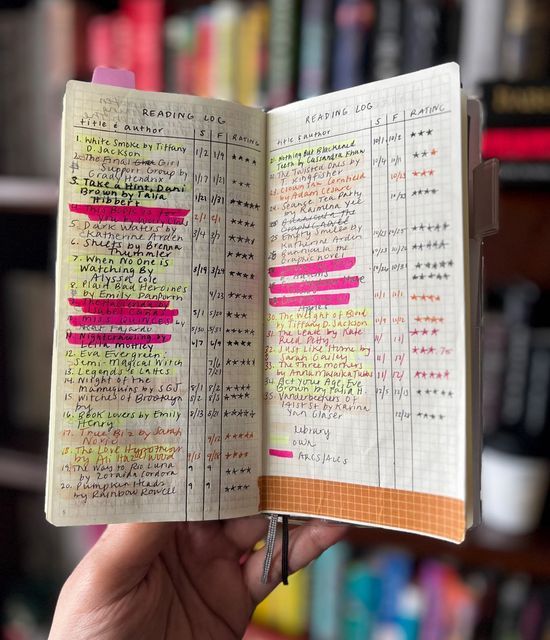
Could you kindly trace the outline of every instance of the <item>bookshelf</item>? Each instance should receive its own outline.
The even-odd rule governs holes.
[[[37,639],[47,637],[47,632],[57,593],[68,572],[67,563],[73,555],[66,543],[71,540],[71,535],[54,533],[43,517],[43,507],[46,471],[47,424],[46,407],[49,386],[47,356],[43,349],[47,340],[51,340],[51,307],[43,302],[50,294],[43,289],[45,284],[49,289],[53,280],[51,269],[58,187],[55,180],[41,177],[2,175],[0,181],[0,403],[3,417],[0,433],[0,512],[5,523],[0,536],[0,616],[5,620],[8,606],[21,606],[25,633],[33,633]],[[16,285],[31,285],[22,295],[38,296],[38,306],[31,302],[32,314],[38,314],[34,328],[24,320],[17,322],[19,329],[14,331],[14,313],[7,310],[14,300],[9,282]],[[14,349],[18,349],[24,341],[27,345],[23,367],[14,366]],[[28,386],[29,394],[21,408],[21,393],[15,388],[22,382]],[[39,324],[45,328],[40,347],[35,342]],[[27,413],[26,408],[36,406],[35,401],[41,406],[40,414]],[[1,636],[10,629],[2,624]],[[17,424],[20,417],[24,422],[29,424]],[[14,410],[14,399],[20,407]]]
[[[353,545],[366,548],[373,547],[399,547],[404,548],[420,557],[437,557],[450,559],[470,568],[486,567],[506,573],[525,573],[542,580],[550,580],[550,564],[549,543],[550,531],[546,526],[531,534],[518,537],[503,535],[482,527],[469,532],[464,543],[458,546],[447,542],[428,539],[424,537],[415,535],[383,530],[354,528],[348,535],[348,539]]]
[[[550,243],[550,192],[547,188],[507,187],[501,191],[501,225],[499,234],[485,241],[486,284],[490,287],[502,286],[526,277],[545,289],[550,289],[549,247]],[[419,557],[450,558],[453,563],[510,574],[523,573],[547,584],[550,580],[550,531],[547,525],[529,536],[514,537],[499,536],[483,529],[470,533],[465,544],[460,547],[412,535],[369,529],[353,528],[347,540],[357,549],[365,552],[390,545],[404,548]],[[37,160],[29,163],[33,170],[18,176],[9,173],[2,155],[7,150],[0,150],[0,204],[0,235],[11,234],[18,251],[6,252],[3,269],[31,267],[43,271],[51,270],[52,238],[57,202],[57,182],[51,176],[53,163],[46,167]],[[32,497],[39,505],[44,483],[45,466],[46,428],[45,422],[40,429],[10,430],[0,442],[0,504],[4,513],[15,520],[19,529],[25,529],[25,522],[17,515],[18,504]],[[53,93],[40,93],[28,99],[48,110],[49,123],[58,117],[63,76],[89,78],[89,62],[85,58],[86,26],[90,17],[108,10],[110,18],[125,2],[89,2],[85,11],[78,9],[72,22],[73,36],[58,43],[57,55],[64,56],[70,64],[55,67],[56,74],[46,74],[42,83],[35,83],[44,92],[44,84],[53,87]],[[424,50],[424,67],[442,60],[460,58],[459,20],[452,12],[460,3],[446,2],[450,13],[440,17],[448,30],[437,53]],[[404,59],[413,37],[406,37],[391,23],[380,35],[376,21],[363,27],[363,34],[390,41]],[[4,551],[0,553],[0,568],[8,566],[11,578],[23,570],[23,552],[15,531],[11,537],[2,538],[4,549],[17,549],[9,559]],[[172,15],[181,15],[187,19],[196,9],[211,3],[195,1],[189,3],[175,2],[165,3]],[[12,3],[24,5],[29,20],[22,26],[23,9],[14,9],[10,16],[10,24],[36,29],[29,3]],[[470,84],[476,84],[476,61],[484,59],[478,42],[468,44],[474,65],[468,69]],[[0,114],[12,113],[14,130],[24,131],[24,117],[15,118],[14,106],[0,100]],[[6,372],[0,370],[0,406],[4,407],[8,399]],[[463,0],[463,9],[475,22],[475,7],[483,2]],[[24,229],[32,230],[33,243],[25,249],[19,241]],[[384,0],[379,9],[380,24],[383,12],[403,4],[394,0]],[[175,59],[183,53],[169,48],[167,61],[169,72],[173,72]],[[265,99],[265,87],[257,86],[248,93],[252,100]],[[30,70],[36,61],[36,53],[22,61],[23,69]],[[53,132],[46,143],[56,145],[56,126],[47,128]],[[370,81],[379,73],[371,69],[363,78]],[[386,70],[398,64],[395,58],[386,60]],[[172,77],[169,88],[177,90],[182,86]],[[19,75],[37,79],[35,75],[24,72]],[[52,0],[51,5],[73,5]],[[423,37],[429,41],[438,41],[425,33]],[[245,2],[243,8],[252,7],[255,2]],[[31,87],[24,85],[24,95],[28,95]],[[498,34],[491,29],[490,38],[497,38]],[[349,39],[358,35],[355,31],[348,34]],[[46,41],[53,36],[45,33]],[[0,360],[6,360],[2,350]],[[488,24],[487,18],[479,24]]]

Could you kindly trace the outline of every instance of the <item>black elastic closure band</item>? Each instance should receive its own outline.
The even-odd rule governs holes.
[[[282,581],[284,585],[288,585],[289,567],[289,533],[288,516],[284,515],[282,517],[282,545],[281,556],[282,560],[281,573]]]

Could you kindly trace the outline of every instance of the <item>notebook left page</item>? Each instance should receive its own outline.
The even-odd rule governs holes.
[[[66,86],[58,227],[56,313],[46,508],[48,520],[58,525],[135,521],[206,520],[251,514],[257,512],[261,425],[262,277],[263,272],[265,113],[222,101],[139,91],[72,81]]]

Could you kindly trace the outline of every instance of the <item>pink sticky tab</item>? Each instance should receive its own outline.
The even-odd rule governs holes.
[[[99,66],[94,69],[91,83],[108,85],[131,89],[135,89],[135,75],[132,71],[124,69],[112,68]]]

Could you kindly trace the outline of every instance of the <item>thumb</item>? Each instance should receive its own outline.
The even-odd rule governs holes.
[[[114,596],[122,591],[130,590],[144,578],[151,564],[160,553],[176,526],[176,523],[136,523],[130,524],[109,525],[98,541],[80,565],[85,565],[84,570],[93,574],[98,583],[97,587]]]

